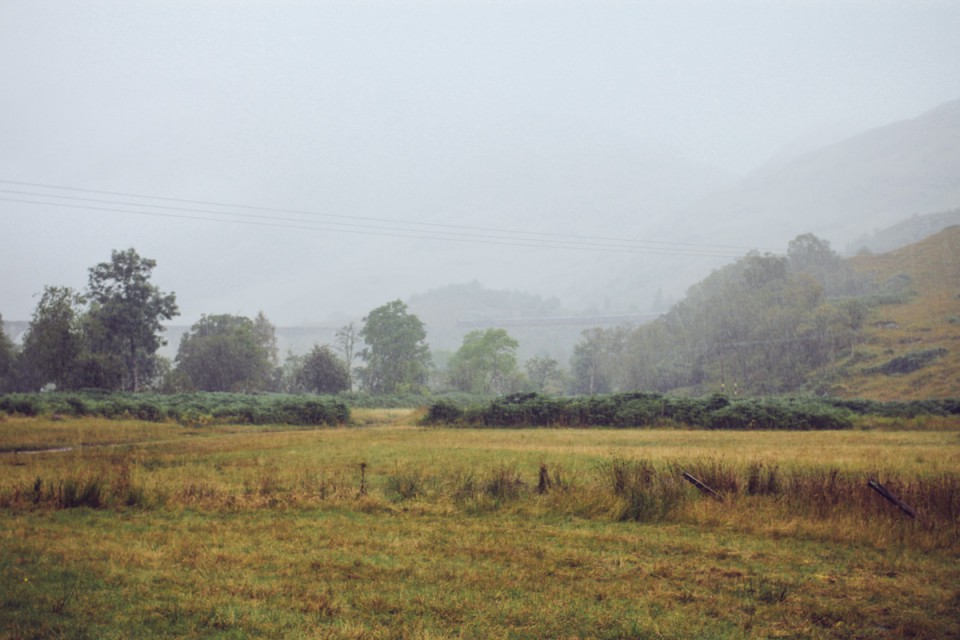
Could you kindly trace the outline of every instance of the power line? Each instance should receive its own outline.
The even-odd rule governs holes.
[[[528,238],[447,231],[435,231],[425,232],[401,228],[338,222],[321,223],[334,226],[340,231],[359,230],[382,235],[424,239],[444,239],[481,242],[492,241],[496,243],[520,246],[584,249],[633,250],[643,249],[651,253],[673,253],[665,248],[644,246],[634,241],[594,240],[557,240],[533,237]],[[41,194],[16,190],[0,189],[0,193],[49,198],[69,199],[76,202],[107,204],[222,216],[228,216],[239,219],[163,214],[153,211],[139,211],[55,202],[51,203],[0,196],[0,200],[24,204],[45,205],[69,208],[78,208],[110,212],[183,218],[194,220],[229,222],[245,222],[251,220],[260,220],[260,224],[279,227],[325,230],[331,230],[326,226],[318,226],[312,222],[307,226],[284,224],[277,223],[299,223],[310,222],[299,219],[251,214],[241,214],[192,208],[145,204],[69,196]],[[727,253],[707,251],[706,247],[695,255],[729,257]],[[694,254],[693,250],[684,253]]]
[[[400,219],[325,213],[295,209],[276,208],[209,201],[101,190],[0,179],[0,183],[114,196],[129,197],[245,210],[347,219],[352,221],[359,220],[424,227],[448,228],[464,231],[477,231],[537,236],[570,238],[578,241],[585,240],[594,240],[624,242],[633,242],[619,238],[550,232],[495,228],[404,220]],[[749,251],[757,248],[751,247],[668,241],[646,240],[641,242],[648,244],[674,246],[684,246],[703,249]],[[134,205],[138,206],[154,206],[152,205]]]
[[[283,224],[272,222],[241,219],[231,219],[149,211],[141,211],[76,204],[46,202],[13,198],[0,197],[0,201],[23,204],[149,216],[154,217],[239,224],[286,229],[295,229],[315,231],[331,231],[364,235],[397,237],[422,240],[440,240],[444,241],[535,248],[581,250],[639,254],[680,255],[711,257],[737,257],[730,254],[715,252],[665,249],[582,243],[571,241],[550,241],[533,238],[528,240],[503,238],[497,239],[489,239],[476,235],[442,235],[442,232],[425,233],[390,231],[385,228],[371,227],[362,227],[358,229],[325,227],[317,224]]]
[[[110,208],[85,204],[74,204],[0,197],[0,200],[24,204],[192,220],[234,223],[281,228],[344,232],[358,234],[529,247],[715,257],[741,257],[747,248],[729,246],[647,240],[640,241],[606,237],[471,226],[324,213],[292,209],[273,208],[81,188],[0,179],[0,183],[42,189],[53,189],[75,192],[262,212],[257,214],[148,203],[142,203],[8,189],[0,189],[2,193],[83,203],[115,205],[122,208]],[[335,220],[318,223],[300,218],[280,217],[269,213],[289,214]]]

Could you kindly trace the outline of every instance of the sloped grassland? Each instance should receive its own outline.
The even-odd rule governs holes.
[[[918,243],[884,254],[858,256],[850,260],[856,271],[873,276],[876,282],[902,282],[903,295],[882,300],[871,308],[861,339],[851,350],[851,355],[815,373],[814,377],[832,381],[829,390],[832,395],[887,400],[904,400],[957,397],[960,393],[960,226],[953,226]]]

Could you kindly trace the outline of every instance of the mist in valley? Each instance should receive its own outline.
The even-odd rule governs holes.
[[[262,310],[277,327],[312,327],[311,342],[392,299],[406,299],[431,329],[430,344],[451,350],[470,326],[507,326],[529,356],[565,344],[552,355],[564,361],[584,325],[503,324],[524,317],[641,317],[665,311],[709,273],[753,251],[783,253],[796,235],[812,231],[840,250],[907,217],[960,206],[960,45],[951,26],[960,23],[960,7],[952,3],[463,2],[196,3],[106,2],[91,7],[6,3],[0,9],[0,77],[6,93],[0,107],[0,309],[5,320],[28,320],[45,284],[83,288],[89,267],[130,246],[158,263],[153,280],[178,298],[178,325],[189,326],[205,314],[255,315]],[[515,301],[498,306],[482,302],[486,291],[504,291]],[[305,351],[293,332],[280,332],[281,347]],[[444,290],[460,297],[445,313],[438,300]]]

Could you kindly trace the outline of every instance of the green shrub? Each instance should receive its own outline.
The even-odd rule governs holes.
[[[852,428],[852,422],[845,411],[827,405],[808,402],[770,401],[746,400],[736,402],[710,413],[707,426],[712,429],[759,430],[835,430]]]
[[[464,410],[452,402],[446,400],[442,400],[432,404],[423,420],[425,424],[450,424],[459,421],[464,415]]]
[[[689,399],[649,393],[626,393],[597,396],[558,398],[529,394],[519,394],[497,399],[484,406],[472,407],[461,412],[446,403],[434,403],[429,409],[427,423],[435,415],[437,422],[454,423],[442,417],[456,415],[460,424],[491,427],[534,427],[555,426],[578,427],[596,426],[615,427],[646,427],[659,425],[666,421],[689,426],[716,429],[842,429],[851,428],[850,410],[842,405],[808,399],[741,400],[732,402],[723,396],[715,395],[700,399]],[[944,411],[939,405],[927,407],[927,411]]]
[[[14,415],[18,414],[31,417],[40,414],[40,404],[34,397],[16,394],[3,397],[0,401],[0,410],[7,414]]]
[[[86,402],[80,397],[71,396],[66,398],[66,403],[69,408],[68,412],[73,416],[78,417],[84,416],[89,414],[90,410]]]

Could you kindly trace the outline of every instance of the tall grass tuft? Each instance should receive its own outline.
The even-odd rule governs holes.
[[[501,466],[494,470],[483,486],[485,494],[496,501],[503,502],[501,501],[515,500],[519,498],[524,487],[524,484],[518,471],[514,467]]]
[[[748,463],[747,470],[746,493],[751,496],[760,495],[778,495],[781,491],[781,483],[777,465],[765,465],[759,462]]]
[[[683,462],[672,462],[670,466],[676,474],[686,470],[713,490],[722,495],[734,495],[740,492],[742,481],[738,468],[721,459],[711,458],[699,458]]]
[[[81,507],[100,508],[104,503],[106,484],[102,476],[98,475],[86,475],[79,478],[69,477],[61,481],[58,493],[58,506],[65,509]]]
[[[397,468],[394,473],[386,479],[386,489],[387,497],[394,501],[404,501],[413,499],[421,495],[424,489],[424,479],[422,473],[417,470],[401,470]]]
[[[687,493],[685,488],[675,474],[658,472],[653,463],[647,460],[630,461],[615,456],[606,467],[611,490],[616,499],[612,516],[618,521],[660,522],[665,520],[681,506],[685,503]]]

